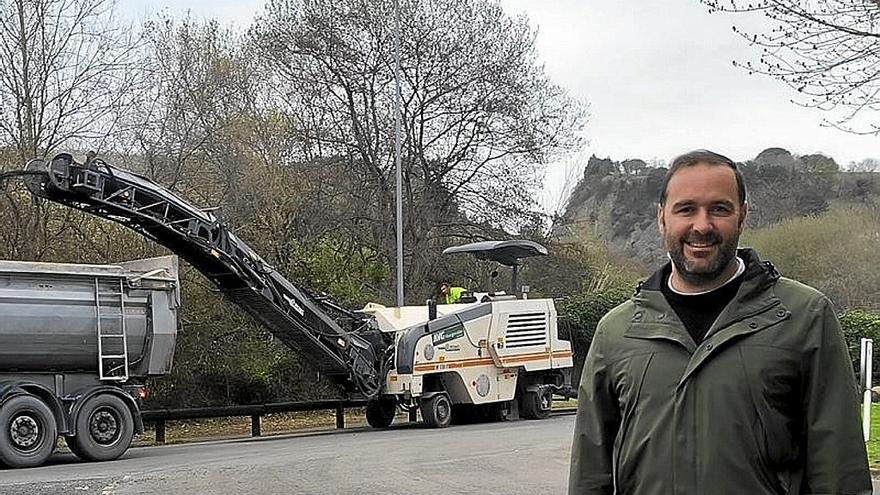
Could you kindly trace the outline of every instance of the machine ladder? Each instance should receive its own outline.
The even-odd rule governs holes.
[[[124,282],[121,278],[118,282],[118,291],[102,292],[99,278],[95,277],[95,296],[97,331],[98,363],[99,378],[103,381],[114,381],[123,382],[128,380],[129,374],[128,344],[127,338]],[[119,324],[109,326],[101,323],[105,316],[110,316],[109,308],[116,306],[117,301],[119,309]],[[106,304],[107,314],[102,313],[102,299]]]

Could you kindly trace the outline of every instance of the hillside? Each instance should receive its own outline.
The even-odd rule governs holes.
[[[613,161],[592,156],[585,168],[584,174],[573,192],[563,216],[554,228],[553,234],[563,239],[586,229],[607,242],[613,252],[652,267],[666,258],[659,241],[656,224],[656,206],[666,169],[649,167],[643,160]],[[738,164],[746,180],[749,197],[750,213],[747,221],[749,228],[761,228],[787,219],[824,213],[832,202],[862,203],[875,201],[880,194],[880,172],[843,172],[833,158],[820,155],[794,155],[783,148],[768,148],[752,159]]]

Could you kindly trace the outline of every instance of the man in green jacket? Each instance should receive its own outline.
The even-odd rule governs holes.
[[[658,226],[671,261],[642,284],[631,299],[608,313],[598,325],[581,377],[568,494],[675,495],[867,494],[872,490],[858,410],[858,393],[842,333],[829,300],[815,289],[781,276],[751,249],[737,249],[747,211],[745,184],[733,161],[702,149],[677,157],[668,171],[657,211]]]

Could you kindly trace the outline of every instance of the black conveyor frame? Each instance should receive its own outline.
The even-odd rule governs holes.
[[[316,369],[341,385],[353,395],[369,398],[377,395],[382,387],[390,344],[372,321],[350,313],[346,315],[350,329],[346,330],[332,315],[338,312],[338,307],[330,301],[314,297],[292,283],[273,268],[210,213],[195,206],[147,178],[106,164],[103,160],[91,158],[81,165],[69,154],[59,154],[50,161],[34,160],[27,165],[27,171],[46,171],[39,181],[26,181],[29,188],[35,195],[121,224],[164,246],[184,259],[207,277],[233,302],[265,326],[270,332],[313,364]]]

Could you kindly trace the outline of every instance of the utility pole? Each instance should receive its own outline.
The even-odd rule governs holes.
[[[401,103],[402,97],[400,83],[400,19],[399,0],[394,0],[395,22],[394,48],[395,54],[395,85],[396,89],[395,106],[395,158],[396,180],[396,238],[397,244],[396,248],[397,274],[396,278],[397,284],[397,307],[402,307],[404,303],[403,236],[402,187],[401,156],[401,122],[402,118]]]

